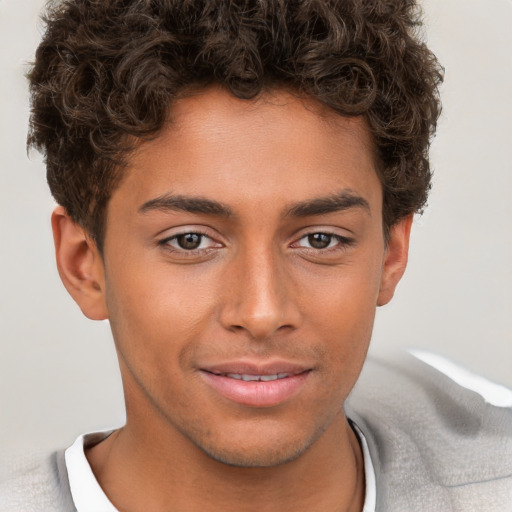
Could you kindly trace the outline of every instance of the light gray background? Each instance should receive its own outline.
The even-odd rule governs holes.
[[[432,151],[435,185],[426,214],[416,222],[412,238],[409,268],[392,304],[379,310],[371,350],[377,353],[403,346],[415,346],[439,352],[496,381],[512,386],[512,165],[512,2],[508,0],[425,0],[428,41],[446,68],[446,80],[442,91],[444,111]],[[42,0],[0,0],[0,173],[0,437],[7,448],[65,446],[84,431],[120,425],[124,420],[121,386],[108,324],[87,321],[64,291],[55,269],[49,219],[53,203],[46,188],[43,162],[38,154],[26,155],[25,144],[28,113],[26,84],[23,75],[39,39],[38,12],[43,4]]]

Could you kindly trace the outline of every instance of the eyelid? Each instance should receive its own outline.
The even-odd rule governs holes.
[[[204,236],[214,240],[220,238],[216,231],[207,226],[199,224],[187,224],[183,225],[179,225],[172,227],[168,227],[156,233],[155,237],[157,240],[157,242],[163,241],[183,235],[187,234],[192,233]]]
[[[307,240],[309,244],[309,240],[310,236],[319,234],[327,236],[329,239],[329,244],[325,247],[321,249],[320,249],[313,247],[308,247],[312,249],[321,250],[326,250],[332,247],[332,245],[333,241],[339,243],[343,241],[340,236],[328,233],[313,233],[315,234],[306,235],[298,239],[297,243],[300,247],[309,248],[301,245],[300,244],[303,240]]]
[[[344,239],[353,239],[354,237],[353,232],[346,228],[344,228],[333,226],[316,225],[312,225],[301,229],[297,231],[293,237],[295,241],[314,234],[323,234]]]

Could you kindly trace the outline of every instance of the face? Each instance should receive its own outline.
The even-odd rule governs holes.
[[[376,306],[388,300],[396,282],[390,250],[395,238],[386,249],[382,226],[382,189],[376,172],[371,142],[362,118],[343,118],[322,109],[320,105],[277,91],[256,101],[241,101],[222,91],[211,89],[176,103],[172,120],[156,140],[142,144],[108,206],[101,286],[119,357],[127,401],[128,423],[159,423],[216,460],[240,466],[271,466],[293,459],[310,447],[343,416],[343,402],[357,379],[367,352]]]

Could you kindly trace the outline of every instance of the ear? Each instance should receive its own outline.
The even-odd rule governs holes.
[[[54,210],[51,219],[56,255],[57,266],[60,277],[65,287],[87,318],[95,320],[102,320],[108,318],[105,296],[105,282],[103,260],[94,242],[80,225],[74,222],[63,207],[59,206]]]
[[[410,233],[413,217],[412,213],[393,225],[390,230],[390,237],[385,251],[380,289],[378,297],[377,305],[382,306],[388,303],[392,298],[397,285],[403,275],[407,265]]]

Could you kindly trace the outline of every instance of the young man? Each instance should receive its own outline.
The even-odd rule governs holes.
[[[126,426],[111,433],[91,434],[12,480],[4,496],[11,509],[99,511],[300,510],[307,511],[506,510],[512,498],[511,411],[493,406],[418,360],[368,364],[357,384],[366,356],[376,307],[388,303],[406,267],[411,216],[425,205],[430,179],[428,149],[439,112],[437,88],[442,76],[434,55],[416,38],[417,12],[412,2],[358,1],[156,1],[74,0],[53,4],[30,78],[33,101],[30,143],[46,153],[49,185],[59,205],[52,217],[58,268],[64,285],[88,318],[110,320],[123,378],[127,415]]]

